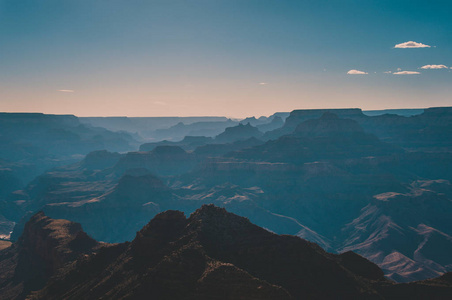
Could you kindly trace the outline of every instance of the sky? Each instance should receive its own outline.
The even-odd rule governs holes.
[[[218,116],[238,117],[257,116],[298,109],[359,107],[366,110],[400,108],[420,108],[452,105],[452,1],[378,0],[305,1],[301,0],[121,0],[0,0],[0,112],[37,112],[83,116]]]

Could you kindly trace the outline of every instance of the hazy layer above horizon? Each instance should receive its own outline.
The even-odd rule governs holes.
[[[452,27],[450,15],[452,4],[447,1],[271,1],[264,0],[242,1],[108,1],[22,1],[0,0],[0,40],[2,44],[0,63],[0,88],[1,92],[0,111],[15,112],[38,112],[84,116],[194,116],[221,115],[238,117],[269,115],[276,111],[288,111],[307,108],[360,107],[366,110],[407,107],[416,108],[451,105],[451,55],[452,41],[449,37]]]

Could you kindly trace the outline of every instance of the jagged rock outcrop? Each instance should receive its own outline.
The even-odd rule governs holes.
[[[161,299],[263,299],[320,298],[324,299],[342,297],[378,297],[369,280],[356,274],[341,265],[339,258],[325,252],[316,245],[295,237],[276,235],[254,225],[244,218],[228,213],[224,210],[211,205],[204,206],[186,219],[182,212],[170,211],[159,214],[140,231],[132,243],[107,249],[66,271],[64,275],[54,279],[42,290],[32,294],[28,299],[67,299],[72,298],[97,299],[101,296],[111,299],[125,298],[134,299],[156,298]],[[385,280],[381,276],[377,281]]]
[[[159,214],[140,230],[133,241],[114,245],[99,245],[80,231],[80,227],[68,221],[50,219],[41,213],[34,216],[27,225],[24,234],[12,248],[0,252],[0,264],[6,272],[2,274],[1,296],[6,299],[150,299],[351,299],[396,299],[407,296],[411,299],[445,299],[452,294],[451,272],[435,279],[405,284],[397,284],[384,278],[382,272],[376,265],[352,252],[336,255],[325,252],[315,244],[293,236],[277,235],[252,224],[245,218],[229,213],[225,209],[205,204],[187,219],[181,211],[167,211]],[[25,255],[34,262],[40,261],[49,268],[34,269],[46,276],[33,286],[24,284],[36,279],[31,272],[22,274],[12,258]],[[20,282],[18,291],[12,283],[13,274],[15,283]],[[54,250],[49,257],[49,248]]]
[[[10,247],[0,252],[0,267],[1,271],[0,280],[0,299],[24,299],[27,294],[31,291],[40,289],[45,285],[46,281],[60,269],[81,257],[95,252],[100,248],[101,244],[88,236],[82,229],[80,224],[64,220],[55,220],[50,218],[39,212],[32,217],[26,225],[23,233],[19,240]]]

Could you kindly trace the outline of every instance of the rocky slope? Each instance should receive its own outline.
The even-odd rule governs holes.
[[[370,279],[363,276],[375,272],[373,280],[383,280],[381,271],[370,263],[368,268],[359,275],[354,273],[342,264],[340,258],[330,255],[317,246],[295,237],[275,235],[252,224],[247,220],[212,206],[204,206],[186,219],[182,212],[170,211],[159,214],[139,232],[132,243],[115,246],[85,260],[75,267],[66,269],[64,274],[51,280],[44,289],[31,295],[28,299],[97,299],[101,297],[120,299],[145,299],[154,297],[160,299],[275,299],[302,298],[306,297],[323,299],[341,297],[376,296],[377,292],[371,288]]]
[[[26,230],[20,240],[11,247],[0,252],[0,264],[6,272],[2,273],[0,295],[4,299],[199,299],[379,299],[397,299],[401,296],[408,296],[412,299],[445,299],[452,294],[452,282],[450,273],[434,279],[406,284],[397,284],[383,277],[383,273],[375,264],[352,252],[336,255],[325,252],[317,245],[293,236],[277,235],[252,224],[245,218],[229,213],[224,209],[205,204],[187,218],[180,211],[167,211],[159,214],[140,230],[133,241],[115,245],[99,244],[84,234],[78,224],[62,220],[53,220],[38,212],[26,225]]]
[[[452,186],[447,180],[428,180],[413,182],[411,189],[408,193],[400,193],[390,192],[376,195],[372,202],[362,209],[361,215],[343,229],[346,237],[343,250],[352,250],[366,257],[379,264],[389,278],[399,281],[410,281],[422,279],[426,277],[435,277],[452,270],[452,236],[452,226],[450,219],[452,212]]]
[[[49,278],[66,265],[77,260],[81,256],[90,254],[95,252],[101,245],[83,232],[80,224],[71,222],[66,220],[56,220],[48,218],[41,212],[33,216],[26,225],[23,233],[19,240],[10,247],[0,252],[0,268],[2,271],[0,275],[0,299],[23,299],[30,291],[41,289]]]

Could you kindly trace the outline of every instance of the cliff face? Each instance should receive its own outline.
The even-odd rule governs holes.
[[[282,162],[298,164],[328,159],[341,159],[371,156],[378,156],[399,153],[403,151],[396,147],[381,141],[375,136],[364,131],[363,129],[356,121],[348,119],[343,119],[332,113],[326,112],[319,119],[307,120],[299,124],[291,134],[285,135],[275,140],[269,141],[265,144],[228,154],[227,156],[244,159],[274,162]]]
[[[78,259],[81,255],[90,254],[100,247],[99,243],[88,236],[82,229],[80,224],[64,220],[55,220],[48,217],[41,212],[33,216],[26,225],[23,234],[17,242],[10,247],[0,252],[0,268],[2,272],[0,279],[0,294],[2,299],[23,299],[30,291],[39,289],[43,287],[49,277],[56,274],[57,270],[70,263]]]
[[[240,124],[234,127],[230,127],[226,128],[224,132],[220,134],[215,137],[215,143],[230,143],[241,140],[245,140],[251,138],[258,138],[263,135],[257,128],[247,123],[246,125]]]
[[[361,109],[355,108],[357,109],[322,109],[300,110],[296,110],[292,111],[282,127],[266,133],[264,136],[267,139],[275,139],[281,136],[289,134],[293,132],[298,125],[305,121],[320,118],[323,114],[327,113],[331,113],[335,114],[341,118],[354,119],[361,119],[367,117],[362,113]]]
[[[301,123],[295,128],[294,133],[295,135],[300,136],[332,137],[339,135],[344,136],[354,134],[363,134],[364,131],[360,125],[356,121],[349,119],[339,118],[339,116],[335,114],[330,112],[325,112],[320,118],[316,119],[307,120]]]
[[[296,110],[292,111],[282,127],[272,131],[267,132],[263,137],[267,140],[274,140],[284,135],[291,134],[296,128],[300,124],[308,120],[312,120],[320,118],[325,113],[333,113],[343,119],[348,119],[356,121],[365,131],[373,134],[385,142],[389,142],[408,149],[413,150],[443,151],[452,146],[450,137],[452,136],[452,107],[435,107],[426,109],[421,114],[410,116],[402,116],[394,114],[386,114],[375,116],[370,116],[364,115],[360,109],[325,109],[303,110]]]

